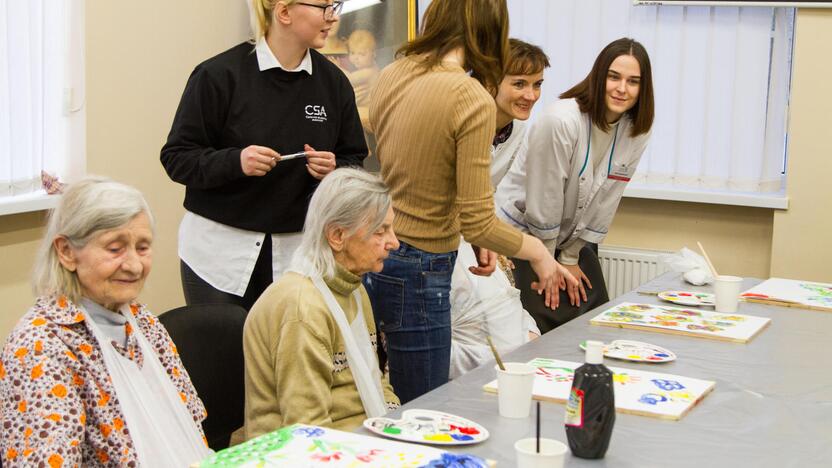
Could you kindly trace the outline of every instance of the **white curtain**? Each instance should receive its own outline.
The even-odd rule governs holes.
[[[19,195],[39,192],[41,188],[41,170],[65,180],[83,172],[84,157],[83,74],[83,0],[0,0],[0,200]]]
[[[511,35],[542,47],[549,56],[552,67],[546,73],[539,109],[586,76],[600,50],[611,41],[625,36],[634,38],[644,45],[651,57],[656,107],[651,141],[632,184],[701,190],[725,190],[747,192],[771,192],[781,190],[785,146],[790,69],[793,10],[755,7],[632,6],[632,0],[509,0]]]

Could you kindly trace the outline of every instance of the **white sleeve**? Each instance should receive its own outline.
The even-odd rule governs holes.
[[[527,145],[524,137],[520,145],[517,155],[506,174],[502,178],[496,188],[494,196],[495,200],[495,208],[498,217],[524,232],[529,232],[525,223],[524,207],[526,194],[526,163]]]
[[[578,264],[580,253],[581,250],[586,243],[583,239],[576,239],[566,247],[562,249],[558,257],[559,262],[564,265],[574,265]]]
[[[539,337],[541,334],[541,332],[532,316],[524,309],[523,314],[524,327],[527,333],[529,332],[537,334]]]
[[[473,343],[468,343],[453,339],[451,343],[451,355],[449,373],[449,379],[453,379],[462,375],[493,358],[492,357],[489,347],[484,345]]]
[[[474,306],[478,301],[477,296],[476,283],[471,281],[472,274],[466,268],[475,261],[470,245],[461,240],[459,252],[452,276],[451,303],[451,326],[452,330],[451,355],[449,374],[450,379],[456,378],[481,364],[490,354],[488,347],[483,347],[484,339],[482,330],[485,318],[481,310]]]
[[[525,219],[530,233],[541,240],[554,256],[560,230],[567,178],[570,170],[572,154],[578,137],[578,122],[571,122],[556,114],[546,114],[530,127],[528,137],[526,158],[526,190]]]

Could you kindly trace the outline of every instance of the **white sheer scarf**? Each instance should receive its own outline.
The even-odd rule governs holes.
[[[153,348],[143,335],[128,307],[123,306],[121,312],[131,325],[144,358],[142,368],[116,351],[109,339],[87,313],[87,324],[99,344],[103,359],[114,388],[141,467],[183,468],[201,460],[213,453],[205,444],[196,423],[160,362]]]
[[[371,344],[364,317],[361,296],[357,288],[353,293],[353,297],[357,305],[357,314],[351,325],[348,323],[345,313],[322,278],[316,277],[311,279],[321,293],[331,313],[337,324],[345,343],[347,359],[355,381],[363,406],[368,417],[376,417],[384,415],[387,411],[381,384],[381,376],[375,351]]]

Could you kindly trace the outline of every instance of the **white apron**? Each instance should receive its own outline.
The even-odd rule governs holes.
[[[311,279],[321,293],[330,311],[338,326],[345,343],[347,360],[355,381],[367,417],[376,417],[384,415],[387,411],[381,386],[381,376],[375,351],[372,346],[364,317],[361,296],[358,288],[352,293],[357,305],[357,314],[352,324],[348,324],[345,313],[326,284],[319,276]]]
[[[213,453],[205,444],[196,423],[161,364],[156,353],[141,332],[129,307],[125,306],[121,311],[131,325],[144,358],[142,368],[116,351],[111,342],[87,314],[87,324],[100,346],[105,366],[108,371],[136,452],[140,466],[151,468],[183,468],[202,460]]]

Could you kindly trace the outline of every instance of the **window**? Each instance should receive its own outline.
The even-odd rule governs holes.
[[[43,171],[65,182],[84,174],[84,138],[85,134],[83,36],[83,0],[0,0],[0,215],[49,207],[50,203],[38,203],[46,198],[40,176]]]
[[[549,56],[553,66],[547,71],[540,108],[557,99],[557,95],[585,77],[598,53],[607,43],[624,36],[633,37],[644,45],[650,54],[655,88],[656,114],[651,140],[627,193],[631,196],[785,208],[783,170],[784,166],[794,9],[752,7],[634,6],[631,0],[509,0],[512,35],[542,46]]]

